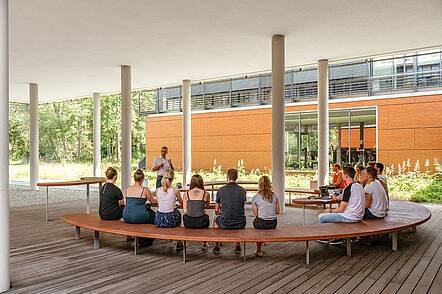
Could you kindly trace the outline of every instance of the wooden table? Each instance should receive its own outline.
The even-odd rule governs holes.
[[[99,184],[99,188],[103,182],[106,182],[106,178],[98,177],[86,177],[84,178],[79,179],[81,180],[65,181],[61,181],[43,182],[37,183],[37,186],[42,187],[46,187],[46,215],[46,221],[48,221],[48,209],[49,191],[49,187],[56,187],[73,186],[86,185],[86,202],[87,204],[86,209],[86,213],[90,213],[90,185],[93,184]]]
[[[298,198],[300,199],[295,199],[291,202],[294,204],[301,205],[303,206],[303,223],[305,226],[305,206],[308,205],[323,205],[323,207],[324,209],[327,204],[332,204],[339,203],[342,201],[330,198],[323,199],[325,198]]]

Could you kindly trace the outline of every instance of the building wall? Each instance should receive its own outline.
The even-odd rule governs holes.
[[[442,94],[423,94],[419,96],[380,99],[373,97],[369,99],[358,99],[334,101],[330,105],[330,109],[378,106],[378,160],[385,163],[389,166],[393,164],[397,169],[397,164],[409,159],[413,167],[418,159],[422,170],[426,159],[432,163],[434,158],[442,162]],[[242,159],[247,170],[258,168],[262,170],[271,169],[271,109],[262,107],[255,109],[236,109],[225,111],[196,113],[192,115],[192,169],[212,169],[215,160],[217,165],[221,165],[223,169],[236,166],[238,161]],[[146,120],[146,144],[147,164],[151,165],[154,159],[159,153],[161,146],[165,145],[169,147],[170,156],[175,164],[176,168],[180,169],[182,160],[182,141],[181,137],[182,121],[180,114],[150,116]],[[286,112],[310,111],[317,110],[317,104],[306,103],[302,105],[291,105],[286,107]],[[369,134],[371,146],[373,136]],[[347,134],[343,132],[343,138]]]

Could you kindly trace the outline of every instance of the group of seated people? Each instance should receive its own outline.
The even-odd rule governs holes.
[[[134,184],[130,186],[123,192],[116,186],[117,171],[110,166],[106,171],[107,182],[101,187],[100,194],[99,214],[102,220],[122,220],[127,223],[136,224],[153,224],[160,228],[171,228],[180,226],[183,219],[184,228],[193,229],[209,228],[211,220],[205,210],[210,207],[210,195],[205,189],[203,178],[197,174],[193,175],[188,189],[182,198],[179,190],[173,187],[174,173],[173,169],[167,169],[161,180],[161,186],[157,188],[154,196],[147,187],[143,187],[144,175],[143,171],[139,169],[135,171],[133,176]],[[246,197],[246,190],[237,184],[238,173],[236,169],[229,169],[227,173],[227,184],[219,189],[216,196],[214,227],[222,229],[243,229],[246,225],[245,209]],[[274,229],[278,225],[276,216],[280,210],[278,199],[273,192],[269,176],[262,176],[259,181],[258,192],[252,199],[253,213],[255,217],[253,224],[256,229]],[[154,239],[140,238],[139,243],[141,247],[152,245]],[[256,256],[263,256],[262,243],[257,243]],[[213,251],[216,255],[220,253],[220,244],[216,243]],[[176,205],[177,201],[182,206],[184,214],[182,217]],[[236,244],[235,252],[240,254],[241,250],[240,244]],[[179,240],[176,246],[177,251],[184,247]],[[208,250],[208,243],[203,241],[202,250]],[[158,207],[156,212],[150,207],[155,203]]]
[[[371,163],[365,168],[357,165],[356,170],[350,166],[346,166],[341,170],[339,164],[333,164],[334,173],[332,182],[337,178],[343,188],[342,194],[332,197],[341,200],[340,205],[334,209],[327,209],[318,216],[320,223],[329,223],[346,222],[344,223],[358,222],[364,219],[377,219],[386,217],[389,207],[389,201],[387,183],[387,177],[383,174],[384,166],[381,162]],[[336,181],[331,183],[335,185]]]

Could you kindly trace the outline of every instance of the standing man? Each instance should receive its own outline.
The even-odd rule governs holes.
[[[155,159],[153,163],[152,171],[156,172],[157,174],[156,189],[157,189],[162,186],[161,185],[161,181],[163,177],[166,170],[169,169],[174,170],[173,163],[172,165],[172,160],[169,158],[167,158],[168,151],[168,147],[164,146],[161,149],[161,156]]]

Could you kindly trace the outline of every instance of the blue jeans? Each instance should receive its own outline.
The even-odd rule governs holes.
[[[320,223],[348,223],[359,222],[357,221],[351,220],[342,216],[341,214],[337,213],[322,213],[318,216],[319,222]]]

